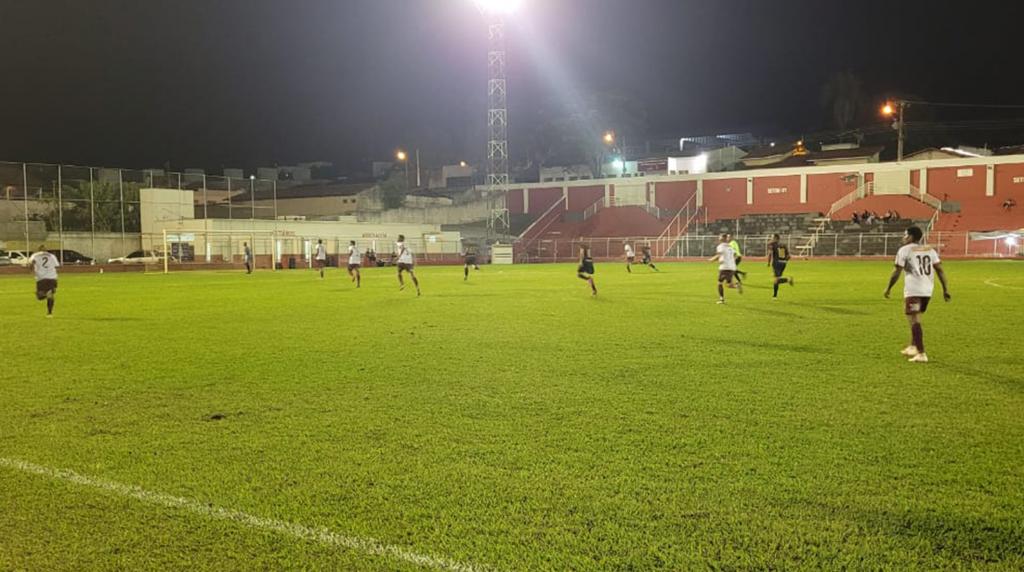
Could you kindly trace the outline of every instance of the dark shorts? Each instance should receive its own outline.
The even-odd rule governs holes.
[[[905,315],[912,315],[920,313],[922,314],[926,312],[930,301],[930,297],[905,297]]]
[[[36,281],[36,295],[39,300],[45,299],[51,290],[55,292],[57,289],[57,280],[53,279],[44,279]]]
[[[786,262],[776,262],[772,264],[773,274],[777,278],[782,276],[786,268]]]
[[[314,263],[315,267],[320,268],[322,268],[326,266],[326,260],[320,259],[315,259]]]
[[[635,257],[633,256],[628,256],[627,258],[627,262],[631,264],[634,263],[635,259]]]
[[[347,266],[347,270],[350,271],[358,269],[362,266],[358,263],[352,264],[354,263],[349,263]]]
[[[650,256],[644,256],[642,259],[642,264],[651,264],[652,259],[651,258]]]
[[[736,256],[735,259],[735,263],[737,266],[741,263],[742,259],[742,256]]]
[[[731,283],[733,279],[735,271],[731,270],[719,270],[718,281],[721,282],[727,282]]]
[[[577,269],[578,273],[587,274],[594,274],[595,272],[594,266],[592,262],[584,262],[579,265]]]
[[[466,256],[464,259],[464,264],[467,265],[477,265],[477,258],[474,254],[473,256]]]
[[[403,271],[407,271],[412,272],[414,269],[414,263],[397,263],[397,268],[399,272]]]

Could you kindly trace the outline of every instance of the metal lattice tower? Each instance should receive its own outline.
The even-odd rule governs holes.
[[[488,53],[488,141],[487,146],[488,168],[486,181],[488,194],[496,198],[487,224],[491,229],[507,231],[509,227],[508,212],[505,202],[510,180],[509,170],[506,58],[504,22],[502,14],[489,14],[488,29],[489,44]]]

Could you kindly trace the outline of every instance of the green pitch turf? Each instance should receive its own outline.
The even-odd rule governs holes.
[[[1018,262],[947,262],[954,301],[935,300],[923,320],[929,364],[909,364],[897,353],[909,340],[898,288],[892,301],[881,298],[891,264],[884,262],[793,262],[789,271],[798,281],[772,302],[768,267],[750,259],[746,294],[727,293],[728,305],[715,306],[715,264],[663,264],[661,273],[609,263],[597,265],[599,297],[593,299],[570,265],[486,266],[463,283],[461,267],[421,267],[422,297],[398,290],[392,269],[367,269],[359,291],[335,268],[323,282],[311,272],[62,275],[55,318],[47,321],[30,276],[0,278],[3,363],[0,367],[0,570],[154,569],[505,570],[1023,569],[1024,563],[1024,344],[1021,338],[1024,265]]]

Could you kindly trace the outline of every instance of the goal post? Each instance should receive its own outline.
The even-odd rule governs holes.
[[[244,267],[247,247],[252,257],[253,270],[277,270],[283,256],[290,251],[288,243],[294,240],[289,234],[272,230],[190,230],[164,229],[157,235],[142,235],[143,249],[153,251],[164,274],[176,270],[207,269],[239,269]]]

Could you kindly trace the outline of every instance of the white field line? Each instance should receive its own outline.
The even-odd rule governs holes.
[[[987,285],[995,287],[1008,289],[1019,290],[1024,290],[1024,288],[1020,287],[1003,285],[997,283],[992,279],[988,279],[983,282]]]
[[[241,511],[216,507],[194,500],[146,490],[138,487],[98,478],[85,476],[68,469],[55,469],[20,460],[0,457],[0,466],[61,481],[104,491],[150,504],[187,511],[216,520],[231,521],[257,530],[273,532],[300,540],[316,542],[327,546],[349,549],[369,555],[391,558],[423,567],[454,572],[483,572],[491,569],[418,553],[370,538],[343,535],[324,528],[313,528],[293,523],[256,516]]]

